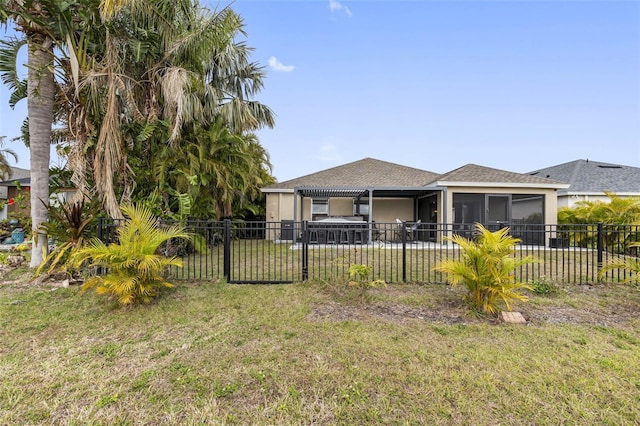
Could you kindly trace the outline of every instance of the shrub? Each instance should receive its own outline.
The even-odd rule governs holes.
[[[87,238],[91,236],[99,209],[99,204],[95,201],[87,203],[84,199],[72,203],[68,202],[57,205],[47,205],[48,220],[40,226],[55,243],[55,248],[43,259],[43,263],[37,268],[35,275],[39,275],[45,270],[49,274],[58,269],[68,271],[68,262],[74,251],[78,250],[84,246]]]
[[[514,271],[521,266],[535,261],[529,256],[518,260],[513,257],[515,245],[521,241],[509,235],[509,228],[503,228],[494,232],[488,230],[480,224],[476,224],[475,234],[477,239],[469,240],[457,234],[447,239],[458,245],[461,250],[461,256],[459,260],[444,260],[432,270],[446,273],[451,285],[464,284],[468,291],[465,298],[472,308],[481,313],[498,314],[501,302],[511,311],[511,301],[526,301],[527,297],[518,292],[523,289],[532,289],[528,285],[516,281]]]
[[[371,282],[369,278],[372,270],[372,267],[362,264],[351,264],[348,271],[349,275],[349,285],[354,286],[365,288],[373,288],[381,286],[386,286],[386,282],[382,280],[375,280]]]
[[[156,253],[160,245],[172,238],[189,238],[182,225],[176,225],[164,228],[159,227],[157,218],[153,216],[147,207],[125,206],[121,210],[127,219],[116,229],[117,243],[106,245],[97,238],[90,240],[85,247],[78,250],[71,256],[76,267],[86,262],[89,266],[106,268],[108,272],[103,276],[98,275],[88,279],[82,287],[82,291],[95,287],[97,292],[115,297],[121,305],[126,305],[150,302],[153,297],[157,296],[160,289],[173,286],[162,275],[166,268],[173,266],[182,267],[182,261],[175,257],[166,257]]]
[[[599,278],[602,279],[609,272],[613,270],[623,270],[629,273],[628,277],[621,282],[628,283],[640,289],[640,258],[624,255],[620,255],[610,261],[601,268],[599,272]],[[628,248],[636,247],[640,247],[640,242],[628,244]]]
[[[532,292],[538,295],[548,296],[553,295],[558,293],[559,289],[557,285],[553,282],[549,280],[544,277],[540,277],[540,278],[533,280],[530,285]]]

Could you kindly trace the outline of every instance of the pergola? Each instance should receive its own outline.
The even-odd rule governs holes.
[[[368,198],[369,208],[368,222],[371,223],[373,214],[373,197],[389,197],[416,198],[429,196],[441,192],[446,195],[446,188],[422,187],[361,187],[339,186],[299,186],[294,188],[294,219],[298,217],[302,222],[303,212],[301,207],[298,214],[298,197],[301,197],[301,205],[304,198],[350,198],[358,200],[364,198]]]

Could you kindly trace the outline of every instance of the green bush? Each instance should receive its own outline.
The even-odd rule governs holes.
[[[362,264],[351,264],[348,271],[349,277],[349,285],[354,286],[366,288],[373,288],[382,286],[386,286],[386,282],[382,280],[378,280],[370,281],[370,275],[372,271],[372,267]]]
[[[117,243],[106,245],[97,238],[90,240],[85,247],[74,252],[71,256],[76,267],[85,263],[92,267],[106,268],[107,274],[103,276],[99,275],[89,278],[82,287],[82,291],[95,287],[97,292],[115,297],[120,305],[127,305],[150,302],[153,297],[157,296],[160,289],[173,286],[162,275],[167,268],[173,266],[182,267],[182,261],[175,257],[167,257],[157,254],[159,247],[165,242],[174,238],[189,238],[181,224],[163,228],[159,227],[157,218],[153,216],[147,207],[125,206],[121,209],[127,220],[116,229]]]
[[[548,296],[554,295],[559,292],[559,288],[556,283],[549,280],[544,277],[539,278],[534,280],[530,283],[531,291],[537,295]]]
[[[49,274],[59,269],[72,273],[69,269],[70,263],[68,262],[74,251],[78,250],[83,247],[88,237],[94,236],[95,232],[96,217],[100,207],[97,201],[87,202],[83,199],[72,203],[68,202],[57,205],[52,204],[47,206],[48,220],[40,226],[50,239],[54,241],[55,247],[45,258],[36,271],[36,276],[40,275],[44,270]]]
[[[640,289],[640,258],[634,256],[620,255],[610,261],[601,268],[599,272],[599,278],[602,279],[609,272],[613,270],[623,270],[629,273],[629,276],[623,280],[624,283],[628,283],[637,288]],[[628,248],[636,247],[640,247],[640,242],[636,243],[628,244]]]
[[[473,309],[480,313],[497,314],[503,302],[507,310],[511,310],[511,301],[526,301],[527,297],[518,292],[523,289],[532,289],[526,284],[516,281],[514,271],[522,265],[535,262],[530,256],[518,260],[514,258],[514,246],[521,241],[509,235],[509,228],[505,228],[492,232],[488,230],[480,224],[476,224],[475,233],[476,237],[473,241],[457,234],[447,239],[458,245],[461,250],[461,256],[459,260],[444,260],[432,270],[447,274],[451,285],[464,284],[468,291],[465,297]]]

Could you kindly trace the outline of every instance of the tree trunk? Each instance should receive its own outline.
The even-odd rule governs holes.
[[[28,103],[30,154],[30,169],[31,176],[30,201],[33,243],[30,267],[35,268],[41,264],[48,248],[47,235],[39,229],[41,224],[47,220],[47,207],[49,203],[49,173],[50,151],[53,117],[54,95],[53,55],[52,42],[49,38],[42,36],[30,37],[28,53]]]

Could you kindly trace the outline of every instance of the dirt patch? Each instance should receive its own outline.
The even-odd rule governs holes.
[[[346,305],[335,302],[331,302],[326,304],[317,304],[313,306],[308,318],[312,320],[337,321],[360,320],[373,317],[381,319],[387,322],[394,323],[399,323],[414,320],[420,320],[450,324],[460,324],[486,322],[486,319],[475,318],[463,309],[453,309],[444,307],[440,309],[426,308],[417,308],[397,303],[375,304],[360,306],[354,306]]]
[[[463,292],[459,289],[452,289],[445,286],[391,286],[385,289],[375,290],[371,296],[373,300],[355,303],[331,300],[314,304],[308,316],[309,320],[324,321],[338,321],[361,320],[374,318],[391,323],[402,323],[415,320],[446,324],[475,324],[482,323],[499,324],[497,318],[473,314],[469,308],[462,300]],[[512,310],[521,312],[529,325],[556,324],[578,324],[603,326],[614,325],[629,325],[640,319],[640,291],[631,287],[622,285],[601,285],[599,286],[573,286],[563,289],[562,294],[551,296],[539,296],[531,293],[529,303],[520,303]],[[406,303],[397,300],[409,297],[410,301]]]

